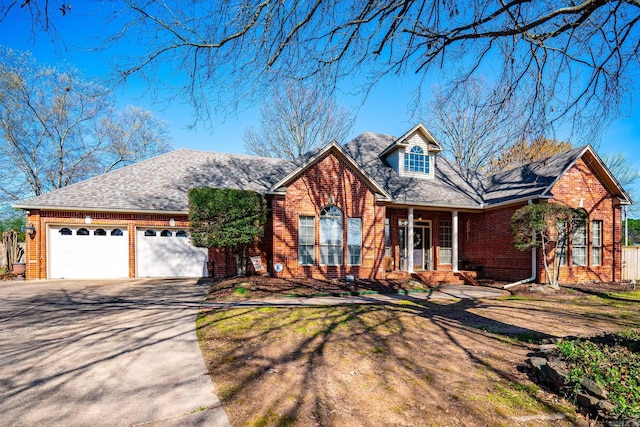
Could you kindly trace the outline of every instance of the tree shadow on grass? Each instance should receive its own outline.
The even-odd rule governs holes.
[[[211,331],[204,339],[215,346],[217,355],[208,362],[213,377],[223,388],[224,401],[238,424],[255,422],[258,415],[282,414],[283,419],[306,425],[312,418],[317,425],[409,423],[413,419],[430,420],[436,422],[485,425],[509,421],[507,416],[498,416],[469,394],[491,393],[495,381],[507,387],[527,381],[502,357],[510,352],[523,356],[514,358],[522,365],[530,347],[528,342],[553,336],[518,323],[509,323],[478,314],[478,310],[492,310],[492,301],[466,300],[445,304],[404,296],[393,303],[311,308],[231,309],[207,317]],[[558,408],[531,392],[528,397],[544,412],[556,412]],[[234,328],[226,322],[230,315],[241,324],[232,334],[216,333],[216,328]],[[481,390],[465,391],[465,384],[483,375],[489,378],[479,380]],[[240,409],[248,404],[251,411]]]

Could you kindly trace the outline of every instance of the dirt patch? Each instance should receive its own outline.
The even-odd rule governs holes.
[[[393,304],[313,308],[255,308],[216,310],[200,313],[198,331],[203,352],[218,392],[234,426],[293,425],[297,426],[336,425],[372,426],[385,425],[416,426],[489,426],[588,425],[585,417],[574,412],[572,404],[539,387],[530,380],[525,362],[535,343],[546,337],[581,336],[633,327],[640,322],[638,302],[581,294],[573,297],[548,295],[532,296],[517,295],[498,300],[404,301]],[[322,286],[314,283],[311,290]]]

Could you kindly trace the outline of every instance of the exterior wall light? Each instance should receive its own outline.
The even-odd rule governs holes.
[[[33,237],[36,233],[36,229],[34,225],[30,222],[25,228],[25,233],[31,237]]]

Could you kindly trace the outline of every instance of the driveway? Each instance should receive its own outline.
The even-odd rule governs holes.
[[[228,426],[228,419],[216,396],[197,342],[195,331],[196,313],[209,286],[194,279],[92,281],[0,282],[0,426],[31,426],[42,425],[77,426]]]

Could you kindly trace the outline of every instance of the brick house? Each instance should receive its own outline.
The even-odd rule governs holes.
[[[28,232],[26,253],[27,279],[201,276],[210,274],[220,277],[236,273],[235,258],[226,251],[193,247],[188,240],[188,188],[201,187],[249,189],[265,194],[269,207],[265,237],[252,251],[266,262],[266,271],[286,277],[342,278],[348,276],[382,279],[417,274],[427,281],[473,280],[475,274],[506,281],[530,280],[546,281],[540,251],[522,252],[514,249],[509,224],[514,211],[528,203],[562,203],[585,210],[589,220],[573,233],[562,264],[560,281],[619,281],[621,277],[621,206],[632,202],[590,146],[585,146],[512,170],[486,177],[460,167],[441,155],[442,148],[423,125],[417,125],[400,138],[365,132],[343,146],[333,143],[293,161],[181,149],[107,173],[50,193],[22,201],[15,206],[25,210]]]

